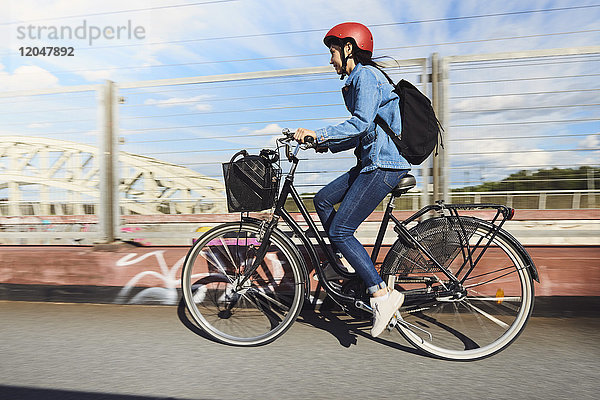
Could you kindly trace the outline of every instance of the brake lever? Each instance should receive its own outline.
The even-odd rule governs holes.
[[[292,160],[292,156],[291,147],[289,143],[292,140],[287,140],[285,143],[285,149],[286,157],[290,163]]]
[[[294,132],[290,131],[287,127],[282,130],[282,134],[287,137],[283,139],[280,140],[287,142],[288,142],[294,139]]]

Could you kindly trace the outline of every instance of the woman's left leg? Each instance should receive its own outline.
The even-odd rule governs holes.
[[[375,268],[368,253],[360,242],[353,236],[359,226],[375,209],[392,189],[398,184],[400,180],[408,171],[404,170],[387,170],[377,169],[369,172],[359,174],[344,197],[331,223],[328,234],[331,241],[354,268],[366,284],[368,292],[372,294],[385,287],[384,283]]]

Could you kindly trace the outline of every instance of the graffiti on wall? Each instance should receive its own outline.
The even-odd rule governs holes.
[[[119,269],[131,267],[143,270],[128,280],[116,297],[115,302],[121,304],[153,304],[176,305],[179,301],[181,283],[180,278],[180,271],[185,260],[185,256],[179,258],[170,266],[165,256],[166,250],[155,250],[143,254],[135,253],[129,253],[119,258],[115,263],[115,268]],[[266,254],[265,258],[268,274],[261,278],[265,287],[258,290],[267,289],[273,291],[283,283],[285,273],[282,263],[277,255],[271,252]],[[201,258],[207,261],[203,270],[193,274],[192,279],[198,279],[211,275],[222,277],[229,275],[224,269],[215,267],[227,264],[225,260],[217,259],[217,254],[211,253],[211,256],[205,255]],[[207,288],[198,286],[196,290],[195,297],[200,303]],[[240,259],[241,263],[245,262]]]
[[[177,304],[179,295],[177,290],[180,286],[180,282],[178,274],[184,262],[185,256],[180,258],[170,267],[165,258],[165,250],[156,250],[140,255],[136,253],[130,253],[120,258],[115,264],[117,268],[121,268],[136,265],[144,262],[148,263],[153,260],[152,264],[155,268],[145,270],[137,274],[125,284],[115,300],[117,303],[126,304],[159,304],[172,305]],[[141,283],[150,278],[154,281],[158,279],[163,285],[144,288],[140,291],[135,290]]]

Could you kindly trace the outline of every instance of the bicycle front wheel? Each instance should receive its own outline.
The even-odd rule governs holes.
[[[182,275],[182,287],[185,304],[194,321],[209,335],[216,340],[223,343],[242,346],[254,346],[269,343],[284,333],[296,319],[301,309],[304,296],[304,278],[301,267],[300,255],[289,240],[277,230],[272,233],[266,255],[254,273],[242,284],[244,273],[255,262],[256,252],[262,241],[262,230],[258,223],[245,222],[224,224],[216,227],[206,233],[193,245],[184,263]]]
[[[410,231],[439,263],[455,275],[462,284],[461,288],[451,289],[451,283],[444,273],[417,249],[409,249],[399,241],[392,247],[382,267],[384,280],[390,285],[405,293],[407,302],[400,312],[404,322],[397,325],[404,337],[416,347],[435,357],[454,360],[474,360],[490,356],[504,349],[517,338],[524,328],[533,308],[534,289],[527,256],[524,249],[506,232],[485,221],[468,217],[440,217],[423,221]]]

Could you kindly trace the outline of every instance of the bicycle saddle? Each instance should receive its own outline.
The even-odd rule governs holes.
[[[406,174],[400,181],[399,183],[391,192],[394,197],[398,197],[405,193],[411,189],[416,186],[416,179],[413,175],[409,174]]]

